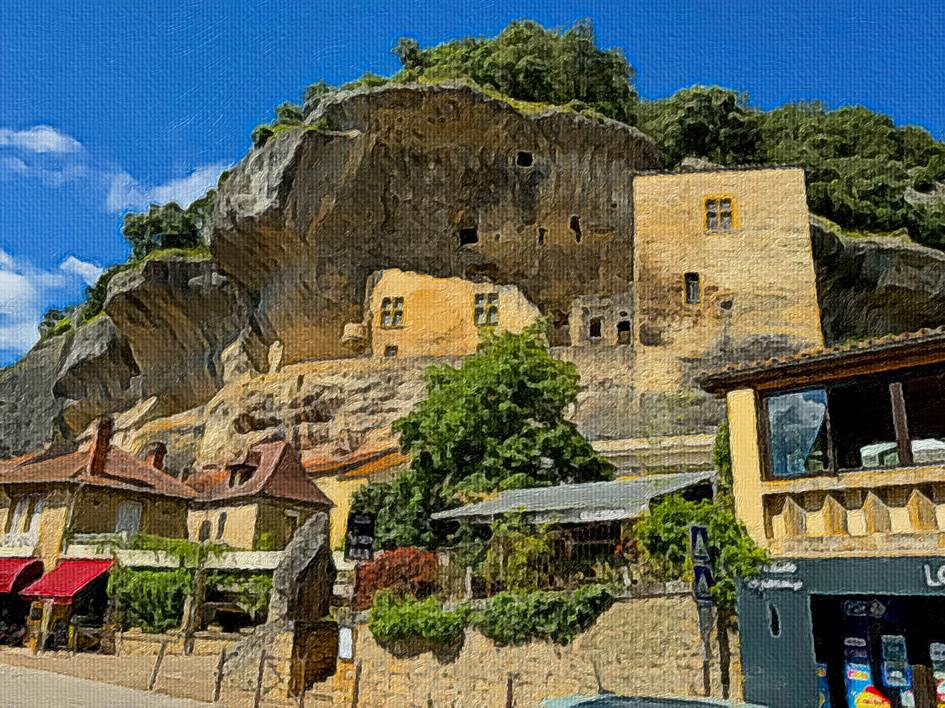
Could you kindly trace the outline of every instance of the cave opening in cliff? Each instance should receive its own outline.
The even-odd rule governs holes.
[[[602,335],[602,318],[592,318],[589,322],[589,331],[588,335],[590,339],[600,339]]]
[[[538,234],[537,239],[538,245],[544,245],[547,233],[547,229],[543,227],[538,227]]]
[[[574,234],[576,243],[580,243],[582,238],[582,233],[580,221],[579,217],[575,215],[570,217],[569,227]]]
[[[533,164],[533,153],[526,151],[518,151],[516,158],[516,165],[520,167],[531,167]]]
[[[466,246],[475,244],[479,242],[478,229],[475,227],[461,228],[458,233],[459,241],[460,246]]]
[[[632,330],[630,320],[620,320],[616,326],[617,340],[618,344],[627,344],[631,343],[632,335]]]

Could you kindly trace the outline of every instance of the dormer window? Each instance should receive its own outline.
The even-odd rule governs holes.
[[[394,328],[403,326],[403,314],[404,306],[402,297],[387,297],[382,299],[381,310],[381,328]]]
[[[229,487],[239,486],[245,484],[252,478],[255,468],[245,465],[231,467],[229,481]]]
[[[705,229],[709,231],[724,231],[734,229],[735,217],[734,200],[730,197],[707,197],[704,202],[704,221]]]

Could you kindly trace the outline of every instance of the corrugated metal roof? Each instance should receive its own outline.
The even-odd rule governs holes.
[[[645,510],[652,499],[712,480],[716,474],[712,471],[687,473],[657,474],[611,481],[503,491],[493,499],[433,514],[433,519],[488,519],[503,513],[523,512],[543,522],[572,523],[635,518]]]

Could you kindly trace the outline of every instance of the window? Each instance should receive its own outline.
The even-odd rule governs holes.
[[[837,469],[848,469],[894,467],[899,465],[897,437],[893,418],[889,384],[885,381],[857,381],[828,388],[828,402]]]
[[[393,345],[389,345],[385,347],[384,353],[384,357],[388,358],[392,358],[397,356],[398,352],[398,347]]]
[[[140,530],[142,511],[142,507],[141,503],[133,501],[123,501],[117,506],[116,517],[115,532],[132,536],[137,534]]]
[[[475,295],[474,303],[475,305],[475,322],[477,326],[494,326],[498,324],[498,293],[485,293]]]
[[[617,342],[622,345],[631,343],[632,339],[632,328],[629,320],[622,320],[617,323],[616,329],[617,335]]]
[[[216,537],[218,540],[223,538],[225,532],[225,528],[227,520],[227,512],[222,512],[218,517]]]
[[[298,511],[292,510],[286,510],[285,513],[287,521],[288,535],[290,539],[293,536],[299,525],[300,515]]]
[[[22,533],[27,520],[29,508],[31,503],[31,497],[19,497],[16,501],[12,514],[9,515],[7,523],[7,532],[13,534]]]
[[[685,304],[697,304],[701,303],[701,276],[697,273],[685,273],[684,277],[685,299]]]
[[[706,230],[713,231],[731,230],[734,226],[734,203],[732,198],[728,197],[711,197],[705,199],[704,206],[704,221]]]
[[[198,541],[202,543],[208,541],[210,537],[211,531],[211,522],[208,520],[203,520],[201,524],[198,531]]]
[[[478,229],[474,227],[469,228],[464,228],[459,230],[458,235],[460,246],[466,246],[475,244],[479,242]]]
[[[589,322],[589,331],[588,335],[590,339],[597,339],[601,338],[602,334],[602,318],[592,318]]]
[[[381,308],[381,328],[394,328],[403,326],[403,297],[386,297],[382,299]]]
[[[547,229],[543,227],[538,227],[538,234],[537,239],[538,245],[544,245],[547,233]]]
[[[915,464],[945,463],[945,414],[943,414],[943,401],[945,401],[945,371],[921,370],[912,375],[904,378],[902,384],[902,392],[906,425],[911,443],[911,451]]]
[[[770,432],[770,476],[777,478],[787,478],[822,473],[828,466],[827,392],[822,388],[770,396],[766,401],[768,427]]]
[[[575,242],[580,243],[582,238],[582,233],[580,221],[580,217],[576,216],[570,216],[569,227],[573,233],[575,238]]]
[[[516,165],[520,167],[531,167],[533,164],[533,153],[526,151],[518,151],[516,158]]]

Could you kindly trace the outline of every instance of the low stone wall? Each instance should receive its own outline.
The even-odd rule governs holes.
[[[165,655],[182,655],[184,651],[184,644],[183,637],[179,632],[158,634],[148,633],[132,630],[116,634],[116,656],[147,656],[159,654],[161,645],[165,644]],[[193,638],[191,655],[200,656],[218,656],[222,648],[229,648],[242,637],[238,634],[225,634],[209,632],[196,632]]]
[[[366,625],[358,626],[354,662],[339,662],[337,683],[353,683],[355,667],[359,661],[358,706],[387,706],[426,708],[430,705],[458,708],[506,705],[509,674],[516,708],[537,706],[543,698],[579,694],[596,694],[595,663],[603,687],[618,694],[702,696],[702,653],[695,605],[690,595],[676,594],[621,599],[588,630],[568,646],[536,641],[515,647],[500,647],[474,630],[467,630],[464,646],[456,659],[443,664],[429,652],[412,658],[397,658],[376,643]],[[713,635],[712,646],[712,695],[720,696],[718,649]],[[732,692],[740,693],[737,639],[732,637]]]

